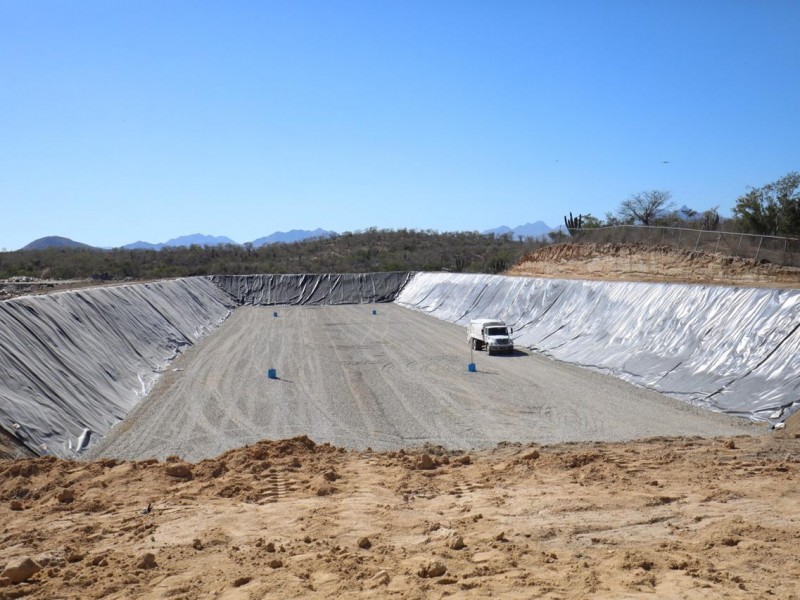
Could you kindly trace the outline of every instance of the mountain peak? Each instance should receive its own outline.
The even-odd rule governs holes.
[[[486,234],[492,233],[496,235],[501,235],[511,233],[514,239],[519,240],[529,238],[540,238],[545,236],[554,229],[542,221],[538,221],[534,223],[528,223],[518,226],[512,229],[505,225],[482,232]]]
[[[236,241],[224,236],[215,236],[197,233],[170,239],[166,242],[160,243],[152,243],[140,241],[125,245],[121,248],[130,250],[137,249],[143,249],[160,250],[166,247],[187,247],[192,245],[205,246],[214,246],[230,244],[237,245]]]
[[[92,246],[72,240],[68,238],[59,236],[46,236],[35,240],[26,245],[20,250],[37,250],[49,248],[85,248],[90,249]]]
[[[312,231],[294,229],[287,232],[279,231],[273,233],[268,236],[256,239],[252,243],[253,247],[258,247],[269,244],[276,243],[290,243],[315,238],[324,237],[328,237],[334,234],[334,232],[318,228]]]

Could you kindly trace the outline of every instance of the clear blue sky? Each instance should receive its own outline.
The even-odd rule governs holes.
[[[290,1],[0,0],[0,248],[14,249],[44,235],[60,235],[97,246],[117,246],[140,239],[155,242],[190,233],[225,235],[243,243],[278,230],[323,228],[346,232],[370,227],[448,230],[479,230],[540,220],[556,227],[567,211],[601,216],[631,194],[648,189],[670,189],[675,202],[701,210],[718,204],[726,214],[749,185],[760,186],[800,167],[800,2],[743,0],[451,1],[424,0]]]

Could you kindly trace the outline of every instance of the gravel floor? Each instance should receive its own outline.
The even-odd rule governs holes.
[[[704,436],[752,434],[763,430],[743,420],[704,411],[651,391],[640,389],[615,378],[523,352],[510,356],[491,356],[476,351],[477,374],[466,372],[470,356],[464,328],[392,304],[313,307],[246,307],[237,309],[220,330],[200,342],[175,361],[146,399],[88,455],[136,459],[177,455],[194,462],[264,438],[278,439],[306,434],[314,440],[351,448],[396,449],[431,443],[457,449],[495,446],[500,441],[548,443],[571,441],[616,441],[657,436]],[[269,380],[267,369],[276,367],[279,380]]]

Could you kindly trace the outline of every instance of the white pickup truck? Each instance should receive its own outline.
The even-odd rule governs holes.
[[[474,350],[482,350],[485,348],[489,355],[499,352],[506,352],[511,353],[514,349],[514,345],[510,335],[514,330],[507,326],[503,321],[488,319],[475,319],[470,322],[468,329],[468,342]]]

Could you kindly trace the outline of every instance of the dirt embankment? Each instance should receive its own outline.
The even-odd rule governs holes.
[[[546,247],[526,255],[508,271],[508,275],[542,277],[680,283],[697,283],[795,288],[800,287],[800,269],[763,263],[719,253],[697,252],[676,249],[665,246],[651,246],[635,243],[622,244],[610,243],[606,244],[560,244]]]
[[[796,499],[800,441],[788,429],[780,437],[674,438],[615,444],[565,444],[546,447],[507,445],[469,455],[440,451],[348,452],[304,438],[251,445],[199,463],[103,460],[84,464],[51,458],[0,462],[0,555],[5,563],[29,567],[10,571],[0,582],[0,598],[156,598],[257,598],[382,596],[400,598],[457,597],[621,598],[646,594],[666,598],[797,598],[800,594],[800,565],[795,558],[800,531]],[[9,574],[26,581],[14,584]]]

